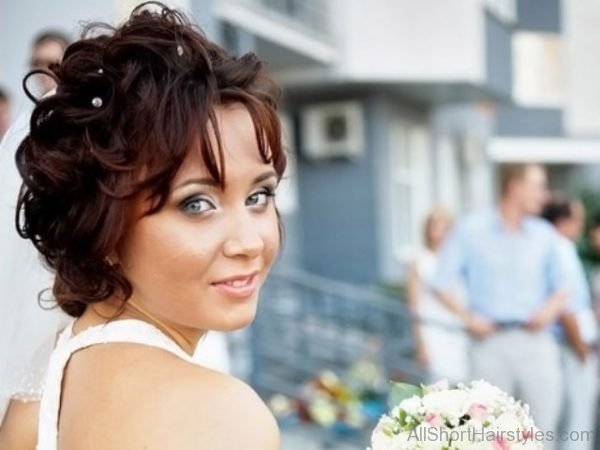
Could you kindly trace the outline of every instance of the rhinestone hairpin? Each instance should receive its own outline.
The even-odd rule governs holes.
[[[180,45],[177,45],[177,54],[180,56],[182,56],[184,52],[183,49],[184,48]]]
[[[104,72],[105,71],[101,68],[100,67],[97,71],[98,74],[103,74]]]
[[[95,108],[99,108],[102,107],[103,103],[102,99],[99,97],[94,97],[91,102],[92,104]]]

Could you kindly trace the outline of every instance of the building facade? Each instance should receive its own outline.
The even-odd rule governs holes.
[[[456,215],[493,204],[495,167],[505,161],[534,160],[552,163],[555,183],[572,186],[575,180],[597,181],[596,170],[591,164],[600,158],[597,138],[600,134],[600,63],[590,56],[600,42],[600,6],[592,0],[569,2],[562,0],[240,0],[181,0],[166,2],[187,10],[208,35],[236,53],[254,51],[263,58],[285,91],[281,114],[291,167],[277,197],[286,229],[285,247],[279,264],[364,286],[399,281],[412,254],[421,244],[421,229],[426,212],[434,205],[444,205]],[[139,1],[129,0],[79,2],[66,0],[49,3],[21,0],[0,16],[0,28],[15,40],[0,39],[0,84],[8,86],[21,105],[19,82],[27,67],[28,46],[36,31],[47,26],[75,33],[81,19],[118,21]]]

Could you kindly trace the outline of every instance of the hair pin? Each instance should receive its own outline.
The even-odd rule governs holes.
[[[104,72],[105,71],[101,68],[100,67],[97,71],[98,74],[103,74]]]
[[[180,56],[182,56],[184,52],[183,49],[184,48],[180,45],[177,45],[177,54]]]
[[[102,99],[99,97],[94,97],[91,102],[92,104],[95,108],[99,108],[102,107],[103,103]]]

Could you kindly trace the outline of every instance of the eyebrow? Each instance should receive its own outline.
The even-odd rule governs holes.
[[[180,184],[172,190],[175,191],[184,187],[192,184],[196,184],[205,185],[213,187],[219,187],[219,183],[211,177],[205,177],[201,178],[192,178],[185,181]],[[277,172],[271,170],[257,176],[252,183],[254,185],[262,182],[268,179],[273,178],[278,178]]]

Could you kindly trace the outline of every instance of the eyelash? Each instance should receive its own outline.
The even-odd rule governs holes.
[[[193,215],[202,215],[208,211],[216,208],[213,203],[209,200],[201,196],[193,196],[184,200],[180,205],[180,209],[185,213]],[[266,198],[264,204],[259,204],[249,205],[247,206],[264,208],[269,205],[269,200],[276,196],[274,189],[270,187],[265,187],[260,190],[253,193],[246,199],[246,202],[252,197],[260,195],[264,195]],[[196,204],[200,204],[203,203],[210,205],[210,208],[198,211],[189,211],[188,209],[190,205]]]

